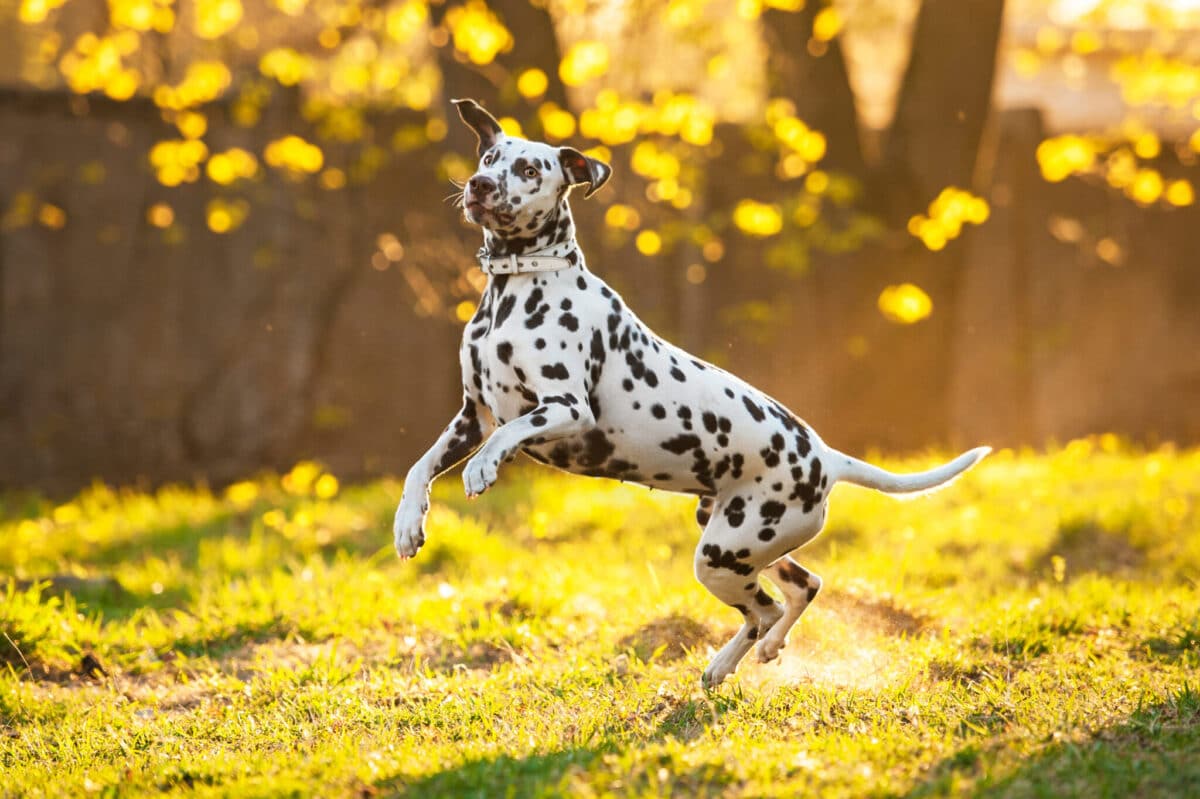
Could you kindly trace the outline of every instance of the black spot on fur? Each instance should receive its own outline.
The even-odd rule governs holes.
[[[614,450],[614,446],[600,429],[591,429],[584,437],[584,449],[579,458],[579,463],[584,466],[600,466],[610,457]]]
[[[714,569],[727,569],[741,575],[746,575],[754,572],[754,568],[751,564],[739,562],[739,557],[746,557],[750,554],[748,550],[742,550],[746,555],[736,554],[731,550],[723,550],[719,545],[711,544],[705,544],[702,548],[702,555],[708,558],[708,567]]]
[[[765,521],[769,524],[778,524],[781,520],[786,510],[786,505],[776,500],[768,500],[761,505],[760,510],[760,514]]]
[[[688,434],[681,434],[661,443],[661,448],[676,454],[682,454],[699,446],[701,442],[697,436]]]
[[[569,378],[569,373],[564,364],[560,362],[552,365],[544,365],[541,370],[542,375],[548,379],[565,380]]]
[[[732,527],[740,527],[745,519],[745,500],[741,497],[735,496],[729,501],[724,510],[724,514],[727,521]]]
[[[515,306],[516,299],[515,295],[508,295],[502,299],[498,307],[494,327],[499,328],[511,313]]]
[[[743,395],[743,403],[753,419],[757,422],[762,422],[765,418],[765,414],[759,406],[747,397]]]

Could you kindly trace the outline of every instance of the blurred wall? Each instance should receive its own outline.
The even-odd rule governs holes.
[[[169,196],[175,214],[203,218],[204,195],[163,189],[144,155],[168,130],[153,105],[9,91],[0,100],[0,242],[0,484],[70,488],[98,476],[110,480],[224,479],[314,455],[345,476],[404,471],[453,414],[459,398],[453,297],[431,287],[462,282],[479,239],[447,206],[428,151],[390,161],[371,182],[331,192],[272,173],[252,188],[253,211],[240,229],[220,237],[201,227],[159,229],[147,220],[147,208]],[[751,242],[733,251],[698,285],[683,279],[686,253],[651,259],[619,257],[599,247],[602,208],[621,193],[620,181],[575,211],[591,268],[624,292],[629,303],[658,330],[735,371],[785,401],[838,448],[918,449],[936,445],[1039,443],[1110,430],[1143,440],[1200,440],[1200,271],[1196,267],[1198,209],[1146,210],[1082,180],[1050,185],[1039,177],[1033,151],[1043,136],[1037,111],[1000,113],[987,193],[993,218],[956,241],[965,266],[934,301],[939,325],[895,326],[874,305],[884,285],[938,280],[928,259],[910,259],[916,241],[889,238],[859,253],[817,259],[805,275],[790,276],[763,267]],[[287,98],[270,106],[255,136],[288,134],[302,124]],[[243,134],[212,108],[209,140],[215,148],[240,145]],[[66,219],[38,219],[38,207],[22,208],[21,188],[32,184]],[[380,236],[386,232],[402,244],[402,258],[380,260]],[[375,121],[383,135],[407,121],[400,116]],[[738,309],[758,300],[765,312],[749,320]]]

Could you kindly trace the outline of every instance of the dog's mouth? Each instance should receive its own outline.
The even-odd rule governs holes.
[[[510,225],[515,219],[515,215],[486,205],[478,199],[469,199],[464,205],[466,218],[473,223],[488,226],[492,225],[505,226]]]

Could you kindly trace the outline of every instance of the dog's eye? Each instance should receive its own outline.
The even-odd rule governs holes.
[[[489,153],[484,156],[483,163],[486,166],[490,166],[493,162],[495,157],[495,153]]]
[[[530,166],[525,169],[523,173],[525,177],[532,179],[538,177],[540,173],[535,167]]]

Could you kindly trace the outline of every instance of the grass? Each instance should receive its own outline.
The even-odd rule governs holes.
[[[391,552],[390,518],[401,487],[393,480],[346,488],[311,464],[216,491],[201,487],[140,491],[96,486],[59,505],[29,494],[0,498],[0,760],[0,795],[334,795],[427,797],[642,796],[1184,796],[1200,790],[1200,450],[1135,452],[1108,436],[1075,442],[1046,454],[1000,452],[943,493],[905,503],[846,485],[835,489],[827,530],[799,559],[825,578],[826,589],[797,626],[780,664],[744,663],[737,677],[712,694],[697,687],[706,657],[735,629],[739,616],[707,595],[691,576],[694,499],[512,466],[486,496],[468,503],[455,476],[440,481],[427,529],[429,542],[415,561],[400,564]],[[931,458],[890,462],[897,468],[919,468]]]

